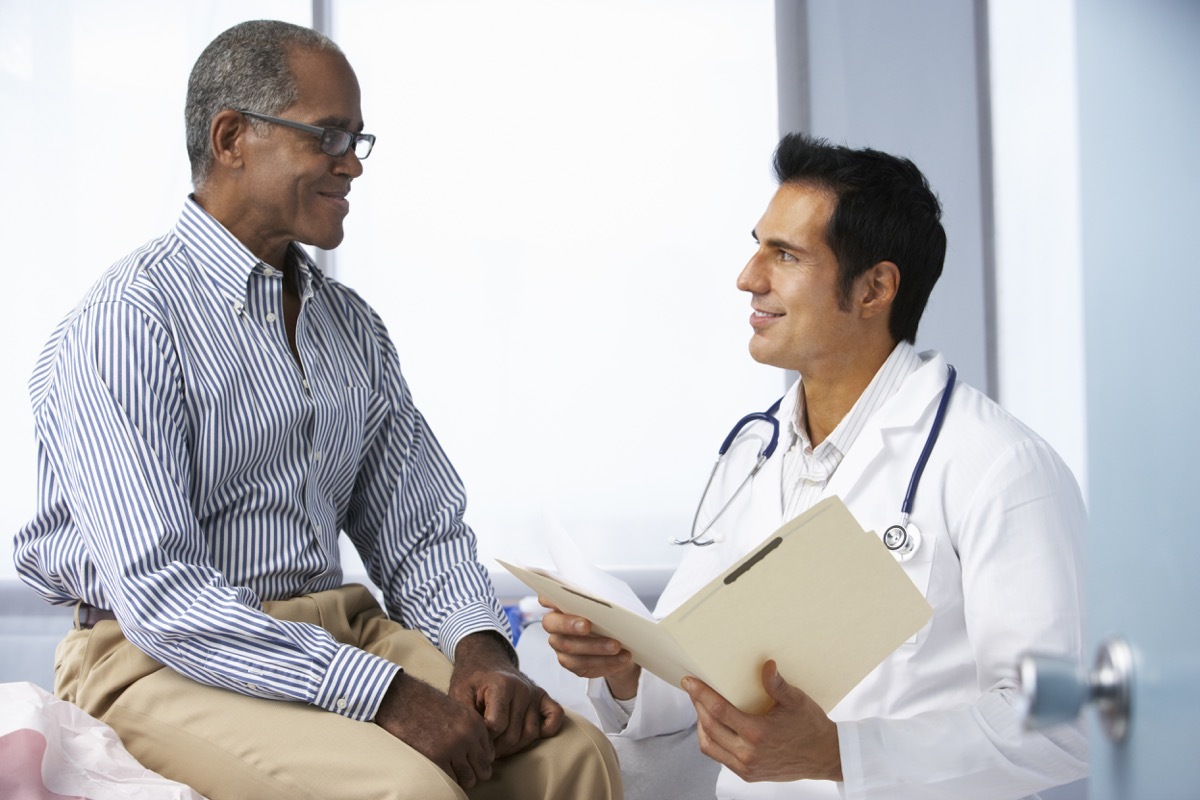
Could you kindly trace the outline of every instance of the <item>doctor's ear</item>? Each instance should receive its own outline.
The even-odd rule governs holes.
[[[881,261],[869,268],[856,283],[858,298],[858,306],[864,319],[887,313],[895,299],[900,281],[899,269],[895,263],[888,261]]]

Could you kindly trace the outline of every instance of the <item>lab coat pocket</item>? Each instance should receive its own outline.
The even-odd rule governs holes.
[[[922,531],[922,540],[910,560],[899,563],[908,577],[932,606],[934,601],[930,596],[930,589],[932,570],[938,543],[938,536]],[[932,624],[932,620],[906,641],[903,646],[914,646],[924,639]]]

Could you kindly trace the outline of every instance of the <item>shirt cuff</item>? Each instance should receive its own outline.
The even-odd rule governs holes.
[[[516,665],[516,654],[511,645],[511,630],[506,616],[499,614],[488,605],[480,603],[467,606],[453,613],[446,618],[438,633],[440,650],[452,661],[458,644],[468,635],[483,631],[492,631],[500,634],[509,646],[510,656]]]
[[[637,700],[636,695],[627,699],[621,699],[614,696],[613,699],[624,715],[627,721],[631,717],[636,705]]]
[[[858,726],[853,722],[836,722],[843,781],[837,784],[841,795],[846,800],[854,800],[865,797],[865,783],[863,773],[863,757]]]
[[[364,721],[373,719],[390,683],[401,669],[399,665],[355,647],[342,644],[331,661],[313,704],[324,709],[355,720]]]
[[[626,728],[636,707],[637,695],[630,699],[627,706],[612,695],[605,679],[601,678],[588,679],[586,694],[596,712],[602,730],[607,734],[621,734]]]

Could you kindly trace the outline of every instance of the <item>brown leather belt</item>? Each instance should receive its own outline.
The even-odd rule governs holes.
[[[110,610],[97,608],[81,602],[77,607],[75,621],[78,629],[90,629],[100,622],[105,621],[116,621],[116,616],[114,612]]]

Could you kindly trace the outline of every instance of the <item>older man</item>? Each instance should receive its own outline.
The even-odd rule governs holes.
[[[462,484],[412,401],[385,326],[361,297],[319,272],[299,243],[330,249],[341,243],[350,190],[375,142],[363,127],[357,78],[337,45],[309,29],[262,20],[238,25],[217,37],[198,58],[187,87],[187,142],[195,189],[173,230],[112,266],[53,334],[30,381],[39,449],[39,512],[16,538],[20,575],[52,603],[78,605],[77,623],[57,651],[56,692],[109,723],[142,763],[213,798],[311,798],[619,797],[620,779],[608,740],[568,713],[518,670],[505,619],[463,519]],[[364,587],[342,584],[338,532],[347,533],[385,598],[386,614]]]

